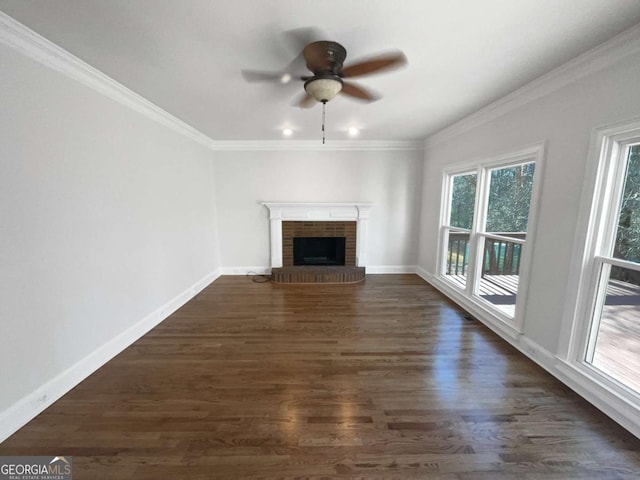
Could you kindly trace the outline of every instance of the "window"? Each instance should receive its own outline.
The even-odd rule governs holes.
[[[448,221],[444,227],[448,244],[444,274],[453,282],[463,289],[466,287],[469,258],[470,236],[473,224],[475,208],[477,173],[463,173],[465,174],[452,175],[449,180],[450,196]]]
[[[588,293],[590,309],[588,331],[584,351],[584,361],[626,388],[640,393],[640,137],[615,142],[604,161],[609,178],[602,179],[601,200],[602,212],[595,229],[597,239],[591,257],[592,281]]]
[[[541,148],[536,147],[491,161],[481,163],[465,170],[447,172],[445,180],[441,245],[447,247],[440,249],[440,276],[461,293],[476,302],[491,310],[504,320],[514,319],[520,283],[520,273],[523,263],[534,183],[536,160],[541,156]]]
[[[527,234],[527,229],[535,168],[535,163],[531,162],[512,166],[488,169],[486,174],[488,195],[485,220],[478,232],[479,242],[483,245],[481,272],[474,294],[509,316],[514,317],[520,276],[520,265]]]

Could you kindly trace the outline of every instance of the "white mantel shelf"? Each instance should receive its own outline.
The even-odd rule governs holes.
[[[366,266],[366,253],[369,213],[373,203],[346,202],[338,203],[311,203],[289,202],[260,202],[270,210],[271,265],[272,269],[282,267],[282,221],[357,221],[356,242],[356,266]]]

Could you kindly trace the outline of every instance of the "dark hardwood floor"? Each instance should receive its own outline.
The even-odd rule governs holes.
[[[241,478],[417,478],[462,480],[503,479],[637,479],[640,471],[640,441],[513,349],[481,324],[463,319],[463,312],[415,275],[368,276],[364,283],[347,285],[284,285],[252,283],[248,277],[222,277],[150,333],[107,364],[1,445],[0,455],[73,455],[74,479],[108,479],[131,480]]]

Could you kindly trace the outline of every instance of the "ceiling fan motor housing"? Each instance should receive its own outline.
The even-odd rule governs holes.
[[[313,77],[306,79],[304,86],[306,92],[317,101],[324,103],[331,100],[342,90],[343,82],[340,75],[342,71],[343,63],[346,57],[346,50],[343,46],[336,42],[330,41],[317,41],[309,44],[304,48],[303,53],[308,69],[314,73]]]
[[[304,56],[307,61],[307,68],[317,75],[323,73],[340,74],[346,56],[346,49],[339,43],[332,41],[317,41],[309,44],[305,47],[303,52]]]

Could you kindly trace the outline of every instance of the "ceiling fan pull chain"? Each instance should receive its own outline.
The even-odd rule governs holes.
[[[326,100],[322,102],[323,107],[322,108],[322,140],[323,146],[325,143],[325,114]]]

